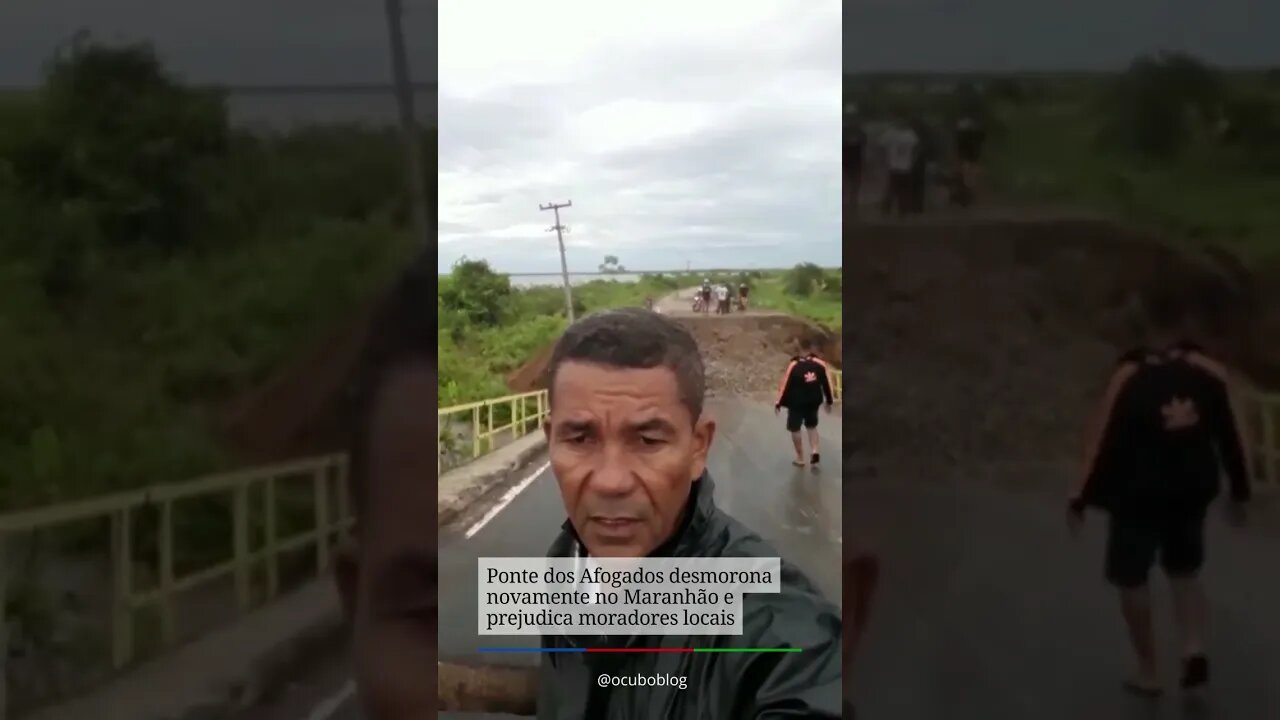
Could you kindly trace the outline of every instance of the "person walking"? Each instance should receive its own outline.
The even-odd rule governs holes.
[[[783,408],[787,409],[786,429],[791,435],[795,455],[793,465],[805,466],[801,426],[805,428],[808,436],[811,454],[809,462],[816,466],[820,460],[819,436],[817,431],[819,410],[825,404],[827,412],[831,411],[834,401],[827,365],[816,353],[812,343],[807,337],[800,341],[800,354],[791,358],[783,376],[775,406],[775,414],[780,413]]]
[[[1209,663],[1204,645],[1208,603],[1200,575],[1205,558],[1205,521],[1209,507],[1219,493],[1220,464],[1230,479],[1229,521],[1238,525],[1244,521],[1243,509],[1251,494],[1249,474],[1226,369],[1192,342],[1164,341],[1133,349],[1121,357],[1087,434],[1084,474],[1068,503],[1068,524],[1072,534],[1078,533],[1087,508],[1098,508],[1110,515],[1104,568],[1109,582],[1119,590],[1122,612],[1137,661],[1137,672],[1123,683],[1130,691],[1152,698],[1162,692],[1156,659],[1148,575],[1158,556],[1170,583],[1177,627],[1182,641],[1181,687],[1191,689],[1209,682]]]

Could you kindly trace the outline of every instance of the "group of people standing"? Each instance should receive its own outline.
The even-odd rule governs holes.
[[[940,152],[923,123],[894,118],[879,134],[876,140],[885,160],[887,177],[880,201],[881,211],[886,215],[920,214],[926,210],[930,167],[939,161]],[[978,184],[981,154],[986,132],[977,120],[967,116],[959,119],[955,126],[953,139],[955,162],[947,176],[950,203],[965,207],[972,204]],[[870,141],[866,127],[860,119],[855,118],[845,134],[843,163],[846,189],[852,201],[850,210],[856,215]]]
[[[709,278],[704,278],[696,296],[693,311],[707,313],[713,308],[716,314],[728,314],[732,312],[735,301],[740,311],[746,311],[749,294],[749,286],[744,282],[738,286],[736,293],[730,284],[724,283],[712,284]]]

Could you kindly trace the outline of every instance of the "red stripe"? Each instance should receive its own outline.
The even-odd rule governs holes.
[[[591,653],[690,653],[694,652],[694,648],[587,648],[586,652]]]

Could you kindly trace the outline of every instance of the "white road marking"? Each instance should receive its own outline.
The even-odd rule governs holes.
[[[348,680],[336,693],[316,705],[308,716],[308,720],[329,720],[355,693],[355,686],[354,681]]]
[[[464,537],[470,539],[492,520],[526,488],[549,468],[549,462],[547,462],[518,484],[506,492],[500,500],[477,522],[465,532]]]
[[[471,538],[493,519],[521,493],[549,468],[548,461],[515,486],[506,492],[502,497],[482,518],[466,531],[465,538]],[[336,693],[317,704],[310,713],[307,720],[330,720],[355,693],[355,683],[349,679]]]

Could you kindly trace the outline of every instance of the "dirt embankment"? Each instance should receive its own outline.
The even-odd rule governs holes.
[[[842,342],[840,337],[804,320],[784,315],[749,314],[696,316],[690,314],[674,317],[690,330],[702,351],[707,372],[709,392],[713,395],[764,396],[774,393],[789,358],[797,352],[801,338],[809,338],[819,349],[820,354],[839,368],[842,364]],[[553,347],[549,346],[508,376],[508,383],[514,392],[524,392],[544,387],[547,364]]]
[[[1175,293],[1203,331],[1203,342],[1258,381],[1280,379],[1277,347],[1260,342],[1265,327],[1276,319],[1263,312],[1267,292],[1231,259],[1213,254],[1189,255],[1115,224],[1086,220],[1052,221],[1022,219],[1013,221],[853,225],[845,228],[845,331],[851,343],[846,393],[859,412],[847,414],[846,455],[864,470],[938,478],[986,478],[1017,485],[1044,479],[1065,485],[1078,470],[1082,421],[1094,404],[1119,349],[1134,344],[1144,327],[1143,300],[1159,293]]]

